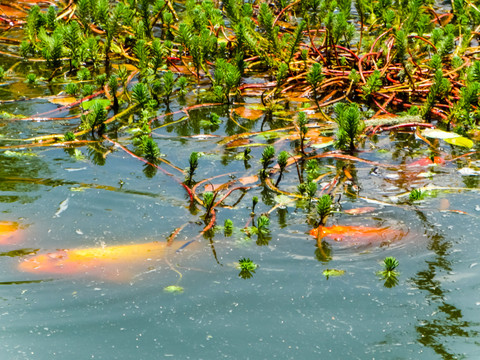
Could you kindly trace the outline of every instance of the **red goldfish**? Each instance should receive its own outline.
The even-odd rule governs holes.
[[[170,255],[190,244],[190,242],[149,242],[149,243],[121,245],[93,248],[81,248],[60,250],[53,252],[37,255],[22,261],[19,265],[19,270],[33,273],[74,275],[77,274],[94,275],[116,281],[127,280],[131,278],[131,272],[140,269],[146,269],[150,265],[155,265],[154,261],[158,260]]]
[[[386,227],[381,228],[362,226],[348,226],[334,225],[332,226],[320,226],[311,230],[309,233],[317,239],[328,238],[338,241],[342,241],[352,243],[359,243],[363,244],[389,242],[387,241],[397,240],[405,235],[404,231],[393,229]]]

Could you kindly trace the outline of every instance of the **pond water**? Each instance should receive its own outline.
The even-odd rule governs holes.
[[[343,210],[373,206],[368,213],[353,215],[338,211],[330,216],[326,225],[367,226],[393,229],[402,236],[363,243],[325,240],[319,244],[309,233],[315,218],[315,204],[294,200],[299,178],[294,164],[289,167],[278,187],[286,194],[282,197],[250,176],[258,175],[262,150],[267,143],[296,155],[298,143],[284,136],[294,129],[248,136],[251,159],[239,160],[246,144],[232,144],[235,134],[288,127],[304,104],[293,101],[289,111],[277,114],[267,121],[261,110],[257,120],[249,119],[261,100],[254,94],[231,106],[205,106],[190,110],[187,118],[180,110],[195,103],[195,96],[158,109],[159,119],[152,124],[153,136],[165,160],[181,169],[187,168],[191,151],[202,152],[194,180],[206,180],[196,191],[199,196],[207,185],[217,185],[241,178],[246,184],[234,183],[228,188],[245,187],[232,192],[216,210],[216,224],[222,226],[227,218],[234,222],[233,235],[225,236],[222,228],[201,234],[206,224],[202,207],[191,202],[184,188],[176,180],[183,181],[185,175],[167,164],[159,165],[174,176],[149,167],[109,141],[103,139],[76,147],[63,146],[27,147],[20,139],[75,130],[79,123],[79,108],[49,115],[60,118],[52,121],[0,120],[1,131],[0,174],[0,199],[1,221],[18,223],[19,228],[1,247],[0,285],[1,359],[150,359],[154,358],[201,359],[224,358],[261,359],[387,359],[475,359],[480,353],[479,240],[478,153],[437,140],[431,140],[436,152],[447,160],[443,165],[410,167],[405,165],[432,155],[429,146],[408,129],[394,133],[382,133],[365,139],[354,155],[369,162],[333,157],[317,159],[323,175],[318,187],[328,187],[337,175],[341,181],[346,166],[355,180],[340,183],[334,198]],[[45,83],[30,86],[13,77],[1,86],[1,112],[31,116],[58,108],[47,97],[58,93],[62,88],[48,88]],[[21,265],[38,255],[50,253],[52,263],[66,254],[56,249],[104,249],[118,246],[126,260],[78,270],[63,265],[50,273],[21,271]],[[252,197],[260,198],[255,214],[270,213],[269,235],[261,242],[254,233],[250,237],[240,229],[251,226]],[[174,243],[195,240],[180,251],[134,256],[141,244],[158,242],[163,245],[177,228]],[[108,126],[107,137],[134,151],[126,119]],[[397,284],[389,287],[378,275],[386,256],[399,260]],[[239,277],[238,262],[247,257],[259,266],[250,278]],[[408,202],[409,190],[435,186],[422,201]],[[222,121],[218,126],[205,127],[200,124],[215,111]],[[328,269],[345,270],[344,275],[327,277],[322,273]],[[311,111],[311,123],[321,126],[320,115]],[[332,145],[314,151],[335,155]],[[168,292],[169,286],[179,286],[183,291]],[[4,57],[6,69],[16,62]],[[25,64],[17,66],[19,73],[28,70]]]
[[[313,228],[307,221],[313,212],[293,201],[270,212],[270,242],[261,246],[240,231],[250,218],[252,196],[261,198],[255,213],[265,213],[275,205],[275,193],[254,183],[234,208],[218,207],[216,224],[221,225],[229,217],[237,228],[229,238],[221,230],[207,236],[198,236],[204,226],[201,209],[194,210],[184,189],[168,175],[146,173],[144,164],[105,140],[74,149],[57,146],[2,150],[0,179],[2,220],[19,222],[21,235],[15,245],[3,245],[0,273],[1,322],[0,355],[5,359],[91,358],[96,359],[145,359],[169,357],[187,359],[236,358],[254,359],[267,358],[381,359],[392,355],[395,359],[474,358],[480,351],[478,340],[480,302],[478,272],[479,234],[478,175],[461,175],[458,169],[475,165],[475,155],[439,166],[414,168],[379,168],[367,163],[320,159],[320,165],[329,165],[330,179],[348,163],[359,187],[358,195],[347,195],[348,186],[340,189],[342,209],[372,206],[375,211],[361,215],[333,214],[328,223],[348,225],[392,226],[406,233],[400,240],[389,243],[354,245],[331,241],[320,250],[308,232]],[[166,159],[185,169],[191,150],[203,152],[195,179],[199,180],[224,175],[210,183],[221,183],[258,173],[262,147],[252,147],[249,170],[235,155],[244,149],[229,150],[218,142],[227,135],[244,132],[229,120],[227,107],[214,107],[190,111],[190,121],[154,130],[154,137]],[[57,249],[86,248],[165,241],[176,228],[184,226],[174,241],[197,239],[182,251],[144,262],[117,277],[102,273],[38,274],[19,271],[18,265],[36,253],[40,254]],[[409,132],[395,135],[382,134],[365,142],[358,157],[394,166],[426,156],[428,147]],[[2,120],[3,146],[19,143],[6,139],[64,132],[78,125],[74,121],[39,122]],[[430,184],[452,188],[414,203],[396,202],[390,197]],[[56,108],[42,99],[2,104],[4,111],[29,115]],[[388,288],[376,274],[386,256],[394,256],[399,262],[398,285]],[[197,138],[188,136],[206,133],[198,124],[211,110],[220,114],[222,123],[211,137]],[[251,278],[242,279],[235,264],[243,257],[252,259],[259,266]],[[280,187],[295,193],[296,171],[292,167]],[[467,152],[438,141],[438,147],[447,158]],[[259,137],[254,142],[275,144],[276,150],[289,149],[289,142]],[[119,127],[108,134],[129,147],[127,135]],[[343,276],[326,278],[322,273],[326,268],[346,270]],[[160,119],[156,127],[181,119],[183,113]],[[224,202],[233,206],[243,193],[239,189]],[[261,122],[238,118],[254,130],[260,130]],[[171,285],[182,286],[183,292],[169,293],[163,289]],[[373,198],[384,203],[372,203]]]

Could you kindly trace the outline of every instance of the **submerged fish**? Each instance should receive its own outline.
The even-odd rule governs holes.
[[[130,280],[134,274],[151,266],[157,265],[155,261],[171,255],[189,245],[192,241],[184,242],[176,241],[171,243],[167,242],[154,242],[145,243],[91,248],[86,248],[66,249],[34,256],[23,260],[19,265],[19,269],[26,272],[42,274],[81,275],[91,275],[110,280],[119,281]]]
[[[0,221],[0,244],[3,245],[11,245],[19,243],[21,241],[21,237],[19,229],[19,224],[16,222]]]
[[[362,226],[348,226],[335,225],[331,226],[320,226],[311,230],[309,234],[319,239],[326,238],[330,238],[337,241],[342,241],[352,243],[360,243],[362,244],[387,242],[397,240],[401,238],[406,234],[403,231],[386,227],[381,228]]]

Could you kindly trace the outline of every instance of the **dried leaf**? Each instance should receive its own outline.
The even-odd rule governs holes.
[[[239,116],[246,119],[254,121],[258,119],[263,115],[264,111],[262,110],[258,110],[247,107],[238,107],[234,109],[234,112]]]
[[[71,104],[77,101],[78,100],[74,97],[57,97],[53,98],[50,98],[49,101],[54,104],[61,105],[63,106]]]
[[[252,175],[254,176],[243,177],[238,179],[238,180],[242,185],[246,185],[250,184],[255,183],[258,181],[258,176],[256,175]]]

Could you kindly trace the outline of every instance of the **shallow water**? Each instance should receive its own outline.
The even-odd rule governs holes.
[[[410,132],[367,138],[356,156],[392,166],[377,168],[371,164],[320,158],[320,165],[333,173],[324,179],[328,182],[348,164],[360,191],[352,196],[352,185],[339,188],[336,197],[343,209],[374,206],[374,212],[354,216],[335,212],[329,219],[329,224],[393,227],[407,234],[400,240],[379,244],[351,244],[327,240],[320,250],[311,235],[309,219],[315,218],[315,210],[293,200],[270,214],[270,242],[261,246],[240,231],[250,220],[252,196],[261,198],[255,213],[267,213],[275,204],[275,193],[254,183],[241,199],[242,191],[235,191],[224,204],[234,206],[217,208],[217,226],[232,218],[236,228],[229,238],[221,230],[199,237],[204,225],[201,206],[191,206],[187,193],[171,176],[147,170],[144,164],[105,140],[73,149],[60,146],[4,149],[0,155],[0,220],[20,222],[22,229],[17,245],[2,245],[0,276],[1,323],[0,352],[1,359],[91,358],[96,359],[145,359],[169,357],[184,359],[235,358],[256,359],[285,358],[360,359],[434,359],[475,358],[480,352],[478,341],[480,299],[478,274],[479,234],[478,175],[462,176],[457,169],[476,166],[477,154],[430,168],[395,167],[429,155],[427,146]],[[166,116],[155,123],[154,138],[166,160],[181,168],[186,168],[191,151],[203,152],[195,179],[218,184],[258,173],[263,146],[253,146],[249,162],[234,159],[244,148],[229,149],[219,142],[226,136],[245,132],[238,124],[257,132],[262,128],[262,119],[253,121],[230,114],[227,106],[192,109],[189,120],[163,127],[184,117],[183,113]],[[33,274],[20,272],[17,265],[34,254],[62,249],[87,248],[165,241],[175,229],[184,226],[175,239],[196,241],[172,257],[152,259],[119,278],[96,276],[92,274]],[[79,119],[40,122],[1,119],[2,146],[21,144],[17,139],[72,130],[78,126]],[[57,108],[43,98],[1,104],[2,111],[30,116]],[[386,256],[396,257],[400,263],[398,285],[388,288],[376,274]],[[446,188],[412,205],[402,193],[430,184]],[[259,135],[251,138],[252,143],[274,145],[277,151],[295,152],[293,142]],[[242,280],[235,265],[245,256],[259,265],[253,277]],[[106,134],[133,150],[126,127],[114,124]],[[448,159],[470,152],[437,140],[436,147]],[[294,166],[280,183],[281,190],[295,193],[298,180]],[[275,116],[263,129],[288,126],[298,107],[298,102],[287,116]],[[204,129],[199,125],[213,110],[221,116],[222,123],[218,128]],[[25,96],[49,96],[51,91],[41,85],[26,87]],[[328,268],[345,270],[345,276],[325,278],[322,272]],[[19,99],[10,91],[15,85],[14,80],[5,86],[4,100]],[[169,109],[159,108],[158,116],[184,107],[175,100]],[[167,293],[163,289],[171,284],[183,287],[183,293]],[[163,167],[181,179],[181,173],[167,166]],[[242,101],[255,104],[260,99],[246,97]],[[190,137],[204,133],[215,137]],[[334,150],[330,147],[316,153]]]

